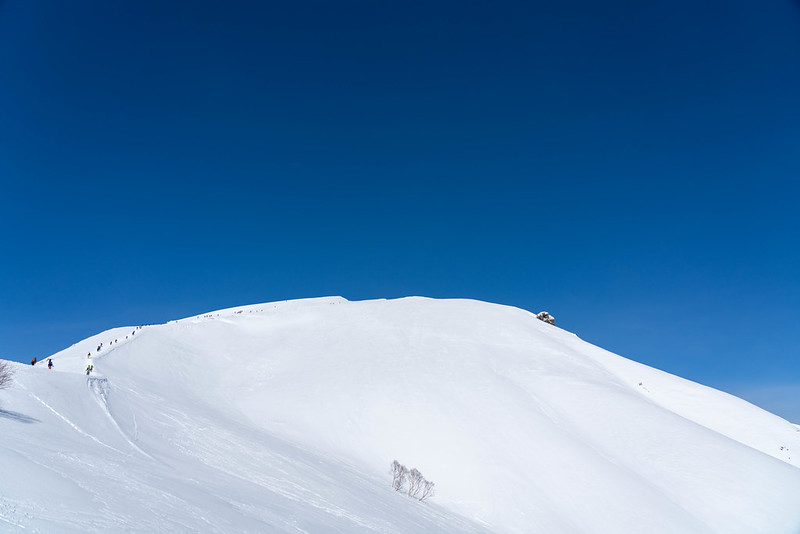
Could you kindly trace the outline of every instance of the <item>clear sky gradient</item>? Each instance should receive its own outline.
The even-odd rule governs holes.
[[[800,215],[800,3],[787,0],[493,2],[185,2],[4,0],[0,10],[0,357],[20,361],[45,356],[109,327],[160,322],[234,305],[336,294],[353,300],[414,295],[473,298],[554,313],[558,325],[623,356],[738,395],[800,423]]]

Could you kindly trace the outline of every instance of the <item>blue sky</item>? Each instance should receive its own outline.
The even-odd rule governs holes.
[[[800,3],[786,0],[760,4],[747,1],[471,2],[177,2],[4,0],[0,13],[0,357],[20,361],[45,356],[106,328],[168,320],[234,305],[335,294],[352,300],[413,295],[474,298],[554,313],[560,326],[624,356],[746,398],[800,423],[800,302],[797,200],[800,196]]]

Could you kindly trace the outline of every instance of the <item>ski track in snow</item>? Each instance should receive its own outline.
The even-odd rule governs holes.
[[[7,517],[8,510],[12,505],[8,504],[1,500],[0,501],[0,520],[8,524],[21,529],[26,530],[25,524],[18,523],[11,518],[16,514],[16,509],[12,508],[9,515]]]
[[[70,420],[70,419],[60,413],[39,397],[35,393],[29,392],[31,396],[60,419],[80,434],[89,438],[95,442],[103,446],[120,453],[123,452],[101,441],[94,436],[84,431]]]
[[[87,386],[94,395],[95,399],[105,414],[122,437],[133,449],[149,459],[154,460],[152,456],[139,447],[135,442],[130,439],[120,426],[109,410],[108,403],[108,391],[109,387],[108,379],[103,377],[93,377],[89,376],[87,379]]]

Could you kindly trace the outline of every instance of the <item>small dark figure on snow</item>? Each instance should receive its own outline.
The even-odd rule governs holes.
[[[48,369],[52,369],[53,367],[53,363],[51,359],[48,359]]]
[[[88,365],[86,369],[86,375],[88,376],[93,370],[93,365]]]
[[[37,360],[37,358],[35,357],[31,360],[31,364],[32,366],[36,364]]]

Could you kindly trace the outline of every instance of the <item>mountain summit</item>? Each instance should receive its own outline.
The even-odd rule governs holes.
[[[332,297],[236,307],[151,326],[117,328],[98,334],[52,356],[54,367],[14,365],[15,381],[0,393],[0,528],[4,532],[71,532],[486,533],[599,534],[636,533],[797,534],[800,530],[800,429],[788,422],[735,397],[614,355],[520,309],[476,301],[415,298],[354,302]],[[422,502],[392,488],[392,461],[415,468],[435,484],[436,494]]]

